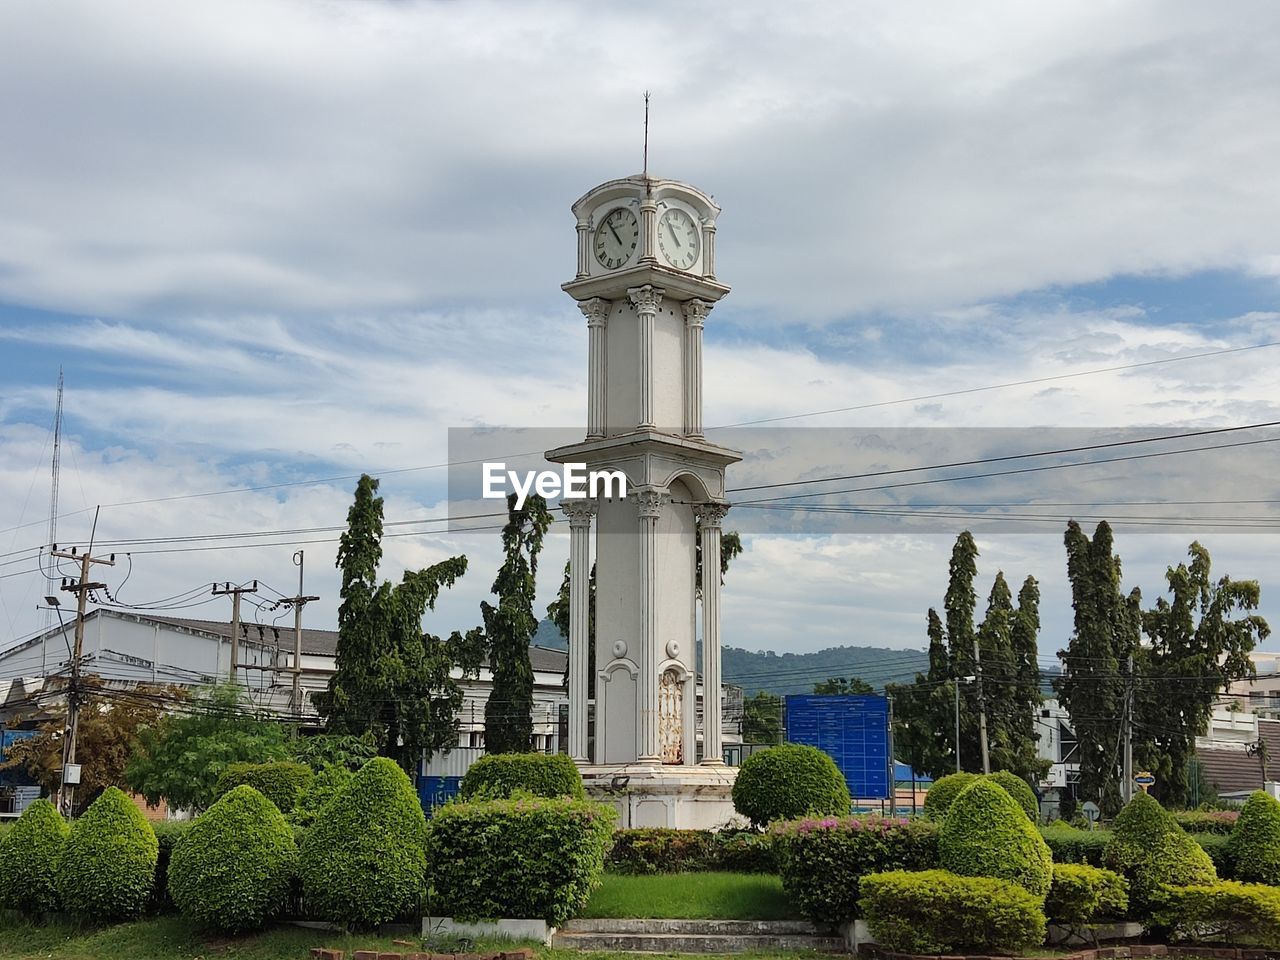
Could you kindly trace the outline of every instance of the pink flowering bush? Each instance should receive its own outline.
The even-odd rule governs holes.
[[[894,870],[924,870],[938,867],[937,824],[928,820],[872,816],[856,817],[827,817],[805,817],[774,824],[769,833],[787,896],[806,918],[818,923],[841,923],[858,917],[859,881],[868,874]]]

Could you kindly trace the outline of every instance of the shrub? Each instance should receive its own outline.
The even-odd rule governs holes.
[[[609,871],[624,874],[651,874],[711,870],[714,862],[714,835],[707,831],[660,828],[623,829],[615,833],[606,863]]]
[[[1236,810],[1193,810],[1191,811],[1174,811],[1172,814],[1176,822],[1187,832],[1193,834],[1211,834],[1230,835],[1242,811]]]
[[[1214,866],[1218,877],[1222,879],[1240,879],[1236,877],[1229,836],[1215,833],[1191,834],[1192,839],[1208,854]]]
[[[723,830],[713,835],[712,869],[740,873],[778,873],[778,865],[771,835],[744,830]]]
[[[732,790],[734,809],[760,828],[775,820],[790,819],[807,815],[847,815],[852,804],[846,781],[830,756],[811,745],[783,744],[754,753],[743,762]]]
[[[507,918],[540,918],[557,927],[583,907],[600,878],[616,812],[608,806],[567,798],[532,797],[446,804],[433,816],[428,833],[428,859],[432,881],[430,914],[468,921]]]
[[[575,763],[566,754],[518,753],[486,754],[475,761],[468,769],[460,785],[460,796],[464,799],[510,797],[514,791],[523,791],[537,796],[550,797],[566,796],[583,800],[584,792],[582,779]]]
[[[1260,790],[1254,792],[1247,800],[1229,837],[1228,848],[1236,877],[1243,881],[1251,881],[1273,885],[1280,884],[1280,801]]]
[[[917,873],[901,871],[868,875],[862,879],[861,909],[870,930],[878,942],[891,951],[934,955],[1017,950],[1042,944],[1047,924],[1040,899],[1020,886],[994,878],[959,876],[939,869]]]
[[[1104,830],[1085,830],[1070,826],[1060,821],[1055,821],[1039,829],[1050,849],[1055,863],[1078,863],[1101,866],[1104,849],[1111,838],[1111,832]]]
[[[41,914],[58,910],[59,901],[54,882],[56,865],[68,836],[69,828],[53,804],[48,799],[38,799],[29,805],[13,826],[0,837],[0,904],[27,914]]]
[[[56,885],[65,909],[76,917],[102,922],[131,918],[142,912],[152,894],[158,856],[158,843],[155,832],[132,800],[116,787],[108,787],[72,826],[56,874]]]
[[[1280,890],[1264,884],[1248,884],[1235,881],[1223,881],[1218,883],[1167,888],[1155,916],[1156,922],[1171,929],[1176,937],[1195,940],[1238,942],[1243,938],[1270,948],[1280,947]]]
[[[938,866],[937,826],[933,821],[849,817],[800,820],[774,824],[770,832],[781,878],[789,900],[803,916],[817,923],[842,923],[858,917],[859,882],[868,874],[884,871],[929,869]]]
[[[961,875],[994,877],[1019,884],[1042,901],[1050,889],[1052,877],[1052,858],[1049,848],[1034,825],[1029,822],[1024,811],[1002,787],[986,779],[978,779],[965,788],[953,802],[939,830],[939,858],[942,868]]]
[[[324,807],[350,785],[355,775],[344,766],[327,766],[312,778],[308,786],[286,817],[293,825],[305,827],[315,822]]]
[[[314,777],[312,769],[304,764],[288,761],[276,761],[264,763],[233,763],[228,765],[218,777],[214,798],[220,797],[240,785],[250,785],[273,803],[281,813],[288,814],[294,807],[310,785]]]
[[[966,772],[957,772],[942,777],[935,781],[926,793],[923,808],[924,815],[934,820],[941,821],[958,794],[978,778],[977,774]]]
[[[152,826],[158,841],[158,855],[155,881],[149,909],[161,913],[175,908],[168,891],[168,867],[172,857],[172,852],[191,829],[195,821],[191,820],[156,821]]]
[[[1159,904],[1160,897],[1165,887],[1209,884],[1216,880],[1216,871],[1207,853],[1185,833],[1170,814],[1150,795],[1143,793],[1135,796],[1116,818],[1111,839],[1104,851],[1104,865],[1125,875],[1129,882],[1130,901],[1133,912],[1138,918],[1147,919]]]
[[[276,806],[254,787],[244,784],[225,794],[198,819],[173,852],[168,873],[168,889],[179,911],[203,925],[233,932],[259,927],[283,907],[296,871],[298,856],[291,829]]]
[[[425,893],[425,817],[410,780],[394,762],[386,758],[374,758],[357,773],[347,788],[324,807],[323,815],[307,831],[300,850],[300,871],[303,901],[315,918],[356,927],[368,927],[393,920],[418,908]]]
[[[1073,928],[1112,919],[1123,919],[1128,908],[1127,885],[1123,877],[1112,871],[1081,864],[1054,864],[1051,890],[1046,900],[1045,911],[1050,921]]]
[[[1038,800],[1030,785],[1024,779],[1009,771],[996,771],[986,778],[1004,788],[1026,813],[1032,823],[1038,823],[1040,814]]]

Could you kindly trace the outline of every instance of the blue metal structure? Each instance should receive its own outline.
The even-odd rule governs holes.
[[[787,695],[786,700],[785,726],[787,742],[811,745],[829,754],[846,778],[851,795],[856,799],[884,799],[890,796],[888,757],[889,748],[888,699],[881,695]]]
[[[462,778],[455,776],[418,776],[417,781],[417,790],[420,802],[428,818],[437,807],[441,806],[458,795]]]

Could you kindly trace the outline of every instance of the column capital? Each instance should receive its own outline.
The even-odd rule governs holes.
[[[560,506],[570,522],[571,529],[589,526],[592,518],[597,513],[598,505],[595,500],[583,498],[561,500]]]
[[[656,519],[660,516],[664,505],[670,501],[670,496],[658,490],[638,490],[632,494],[637,504],[639,515],[642,519]]]
[[[714,303],[695,298],[684,303],[682,307],[686,322],[689,327],[698,327],[703,325],[707,316],[714,307]]]
[[[701,526],[706,529],[720,528],[724,518],[730,508],[730,504],[722,503],[704,503],[694,506],[695,514]]]
[[[598,297],[594,297],[586,300],[579,301],[578,306],[588,322],[588,327],[598,327],[604,325],[612,305],[610,301]]]
[[[665,289],[646,284],[639,287],[629,288],[627,292],[630,300],[640,315],[655,316],[660,307],[665,293]]]

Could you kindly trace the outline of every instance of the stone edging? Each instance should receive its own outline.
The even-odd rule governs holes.
[[[533,960],[533,951],[527,947],[514,950],[480,953],[441,954],[420,951],[406,952],[371,950],[358,950],[353,952],[351,960]],[[312,948],[310,956],[316,960],[344,960],[344,950]],[[404,941],[396,941],[398,945],[411,946],[413,944]]]
[[[1202,960],[1280,960],[1280,951],[1257,948],[1240,948],[1187,944],[1173,945],[1150,944],[1135,944],[1124,946],[1111,946],[1079,951],[1057,957],[1052,960],[1135,960],[1160,957],[1177,958],[1198,958]],[[1046,958],[1014,958],[983,955],[951,956],[916,955],[889,951],[875,944],[863,944],[859,950],[859,956],[873,960],[1046,960]]]

